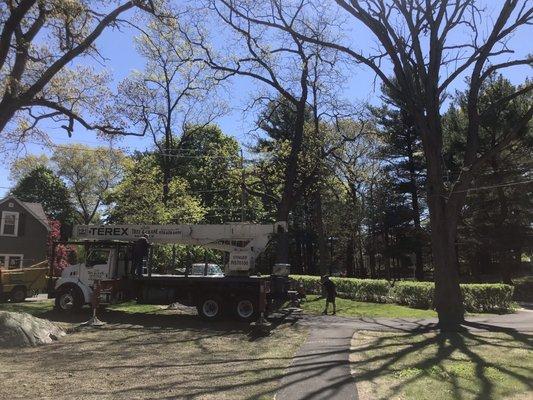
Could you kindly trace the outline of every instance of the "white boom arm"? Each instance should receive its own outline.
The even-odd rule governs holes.
[[[204,247],[230,252],[230,261],[229,265],[230,271],[246,271],[252,269],[255,258],[265,249],[272,234],[276,233],[279,227],[287,230],[287,222],[279,222],[265,225],[244,223],[233,223],[221,225],[74,225],[73,238],[78,240],[99,241],[108,240],[135,241],[144,236],[152,243],[169,244],[199,245]]]

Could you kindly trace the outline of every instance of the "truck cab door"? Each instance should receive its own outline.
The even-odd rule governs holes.
[[[89,251],[85,265],[87,272],[89,285],[93,284],[95,280],[106,280],[110,279],[111,275],[112,261],[112,249],[107,249],[95,248]]]

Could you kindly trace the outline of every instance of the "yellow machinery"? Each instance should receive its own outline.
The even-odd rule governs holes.
[[[36,293],[43,292],[47,286],[48,261],[43,261],[39,263],[28,267],[14,269],[0,268],[0,300],[5,300],[10,299],[14,302],[22,302],[28,295],[32,295]]]

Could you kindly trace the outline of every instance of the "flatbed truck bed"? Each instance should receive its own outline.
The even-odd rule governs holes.
[[[134,277],[136,284],[137,302],[147,304],[170,304],[176,302],[188,306],[196,306],[200,315],[207,319],[215,318],[214,312],[217,318],[226,315],[232,315],[241,320],[255,320],[260,312],[266,312],[267,303],[270,292],[270,278],[257,276],[193,276],[153,274],[150,276]]]

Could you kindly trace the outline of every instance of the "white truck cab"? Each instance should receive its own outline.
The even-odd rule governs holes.
[[[129,247],[126,245],[117,245],[113,246],[95,247],[89,250],[85,261],[74,265],[70,265],[62,271],[61,277],[57,280],[54,287],[56,294],[56,307],[61,310],[69,310],[75,308],[79,308],[91,301],[95,281],[115,282],[115,286],[120,286],[121,281],[127,279],[131,266],[131,262],[129,259]],[[101,292],[100,299],[100,303],[108,304],[115,301],[105,289]]]

